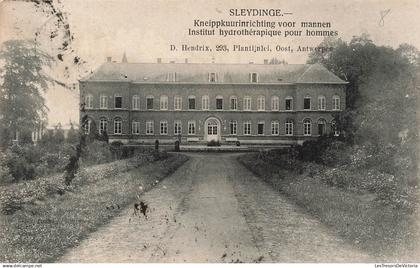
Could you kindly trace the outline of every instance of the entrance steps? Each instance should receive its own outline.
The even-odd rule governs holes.
[[[181,145],[180,147],[180,151],[185,152],[232,152],[247,151],[251,151],[251,148],[247,146],[235,146],[225,145],[217,146],[197,145]]]
[[[207,144],[180,144],[180,152],[248,152],[277,149],[288,148],[290,147],[290,145],[262,144],[249,144],[237,146],[235,145],[230,145],[224,144],[220,146],[207,146]],[[154,148],[154,145],[150,144],[129,144],[123,146],[127,147],[148,148]],[[158,146],[160,150],[170,151],[174,151],[174,145],[162,144]]]
[[[289,145],[243,145],[239,146],[231,145],[211,146],[203,145],[181,145],[180,147],[180,151],[189,152],[244,152],[257,151],[266,150],[277,149],[288,148],[291,146]]]

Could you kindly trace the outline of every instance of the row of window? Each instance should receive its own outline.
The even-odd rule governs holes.
[[[266,105],[265,96],[257,96],[257,110],[262,111],[266,110]],[[168,110],[168,96],[164,95],[159,98],[159,110]],[[247,111],[251,110],[252,100],[251,96],[243,96],[243,110]],[[201,97],[201,110],[209,110],[210,105],[209,96],[206,95]],[[271,111],[280,111],[279,98],[280,97],[274,96],[271,99]],[[229,110],[238,110],[238,98],[232,95],[229,99]],[[137,94],[132,97],[132,110],[140,110],[140,98]],[[340,97],[335,94],[332,98],[332,110],[340,110]],[[175,96],[173,104],[174,106],[174,110],[182,110],[182,96]],[[146,110],[154,110],[154,96],[146,96]],[[284,104],[285,110],[293,110],[293,97],[285,97]],[[104,95],[100,95],[100,109],[108,109],[108,96]],[[325,96],[318,96],[318,110],[326,110],[326,100]],[[307,96],[303,100],[303,106],[304,110],[312,110],[312,104],[311,97]],[[193,110],[197,109],[195,96],[188,96],[188,109]],[[216,96],[216,110],[224,110],[224,103],[223,96]],[[85,108],[93,108],[93,96],[90,94],[85,96]],[[114,107],[117,109],[122,109],[122,96],[114,96]]]
[[[306,136],[312,136],[312,120],[308,118],[303,120],[303,134]],[[291,119],[285,120],[285,135],[292,136],[294,132],[294,128],[295,122]],[[114,121],[114,134],[118,135],[122,134],[122,119],[117,117]],[[229,135],[238,135],[238,123],[235,119],[229,122]],[[146,135],[154,135],[154,120],[146,120],[145,131]],[[322,135],[326,134],[326,120],[320,118],[317,123],[318,127],[318,134]],[[173,126],[173,135],[179,135],[182,133],[182,121],[178,120],[175,120]],[[99,122],[99,133],[101,134],[108,131],[108,119],[102,118]],[[277,121],[271,121],[271,135],[280,135],[280,123]],[[251,135],[252,127],[252,121],[243,121],[243,135]],[[188,135],[196,135],[196,120],[192,120],[187,122],[188,131]],[[163,119],[160,123],[160,135],[168,135],[168,121]],[[132,123],[132,134],[136,135],[140,135],[140,122],[133,120]],[[259,121],[257,124],[257,135],[264,135],[265,125],[265,121]],[[91,120],[89,120],[85,126],[85,132],[89,134],[91,127]],[[331,123],[332,130],[337,136],[338,134],[333,120]],[[218,133],[213,133],[214,129],[210,129],[208,134],[213,135]]]
[[[177,79],[178,77],[176,72],[168,72],[166,76],[166,81],[169,82],[177,82]],[[210,72],[209,74],[208,72],[208,81],[212,83],[218,82],[219,80],[219,78],[218,73],[214,72]],[[259,79],[258,73],[254,72],[250,72],[252,73],[249,73],[249,79],[250,83],[258,83],[258,77]]]

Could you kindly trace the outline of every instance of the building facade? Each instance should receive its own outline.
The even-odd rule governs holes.
[[[109,60],[90,76],[80,81],[80,101],[83,108],[79,118],[88,117],[86,132],[96,131],[100,134],[106,131],[110,141],[121,141],[125,143],[153,143],[157,140],[162,143],[173,143],[180,138],[182,143],[203,144],[213,140],[221,143],[260,144],[288,144],[301,143],[305,140],[335,132],[334,114],[345,109],[345,82],[320,65],[270,64],[232,64],[160,63],[128,63],[125,59],[120,64]]]

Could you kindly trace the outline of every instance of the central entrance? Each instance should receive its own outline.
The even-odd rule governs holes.
[[[220,121],[216,118],[213,117],[209,118],[205,121],[205,140],[209,141],[208,142],[213,140],[216,141],[220,141],[221,127]]]

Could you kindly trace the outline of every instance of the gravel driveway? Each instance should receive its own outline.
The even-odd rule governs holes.
[[[267,184],[257,178],[236,161],[237,154],[209,153],[205,154],[191,153],[189,161],[169,177],[141,197],[148,205],[147,219],[142,215],[133,215],[134,209],[130,207],[122,211],[120,215],[82,241],[79,246],[66,252],[59,262],[365,262],[374,261],[371,257],[348,244],[316,219],[306,214]]]

